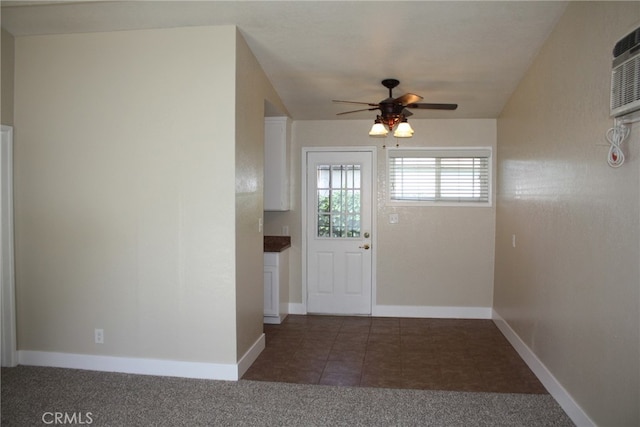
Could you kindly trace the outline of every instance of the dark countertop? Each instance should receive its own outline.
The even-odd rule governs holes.
[[[264,236],[264,252],[281,252],[291,246],[291,236]]]

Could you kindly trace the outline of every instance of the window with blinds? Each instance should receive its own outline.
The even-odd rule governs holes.
[[[387,151],[388,163],[389,202],[400,204],[459,204],[482,205],[486,206],[491,204],[491,148],[451,149],[415,148],[413,149],[391,149]]]

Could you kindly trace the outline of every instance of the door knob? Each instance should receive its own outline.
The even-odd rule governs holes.
[[[359,246],[359,248],[361,248],[367,250],[371,247],[370,246],[369,244],[364,244],[363,246]]]

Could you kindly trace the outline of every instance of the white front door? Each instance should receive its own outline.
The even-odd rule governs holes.
[[[306,204],[307,224],[307,312],[330,314],[371,314],[372,294],[372,178],[373,153],[369,151],[313,152],[309,151],[306,158],[307,178]]]

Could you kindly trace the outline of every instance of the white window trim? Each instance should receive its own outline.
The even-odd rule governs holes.
[[[493,206],[493,171],[494,167],[493,148],[489,146],[476,146],[474,147],[410,147],[388,148],[386,151],[385,161],[386,175],[386,204],[389,206],[409,206],[418,207],[422,206],[437,207],[468,207],[485,208]],[[454,152],[458,154],[462,153],[467,154],[472,157],[480,152],[489,152],[488,189],[488,202],[464,202],[442,201],[404,201],[391,199],[389,168],[390,153],[403,151],[407,154],[414,152],[424,155],[428,153],[435,155]]]

